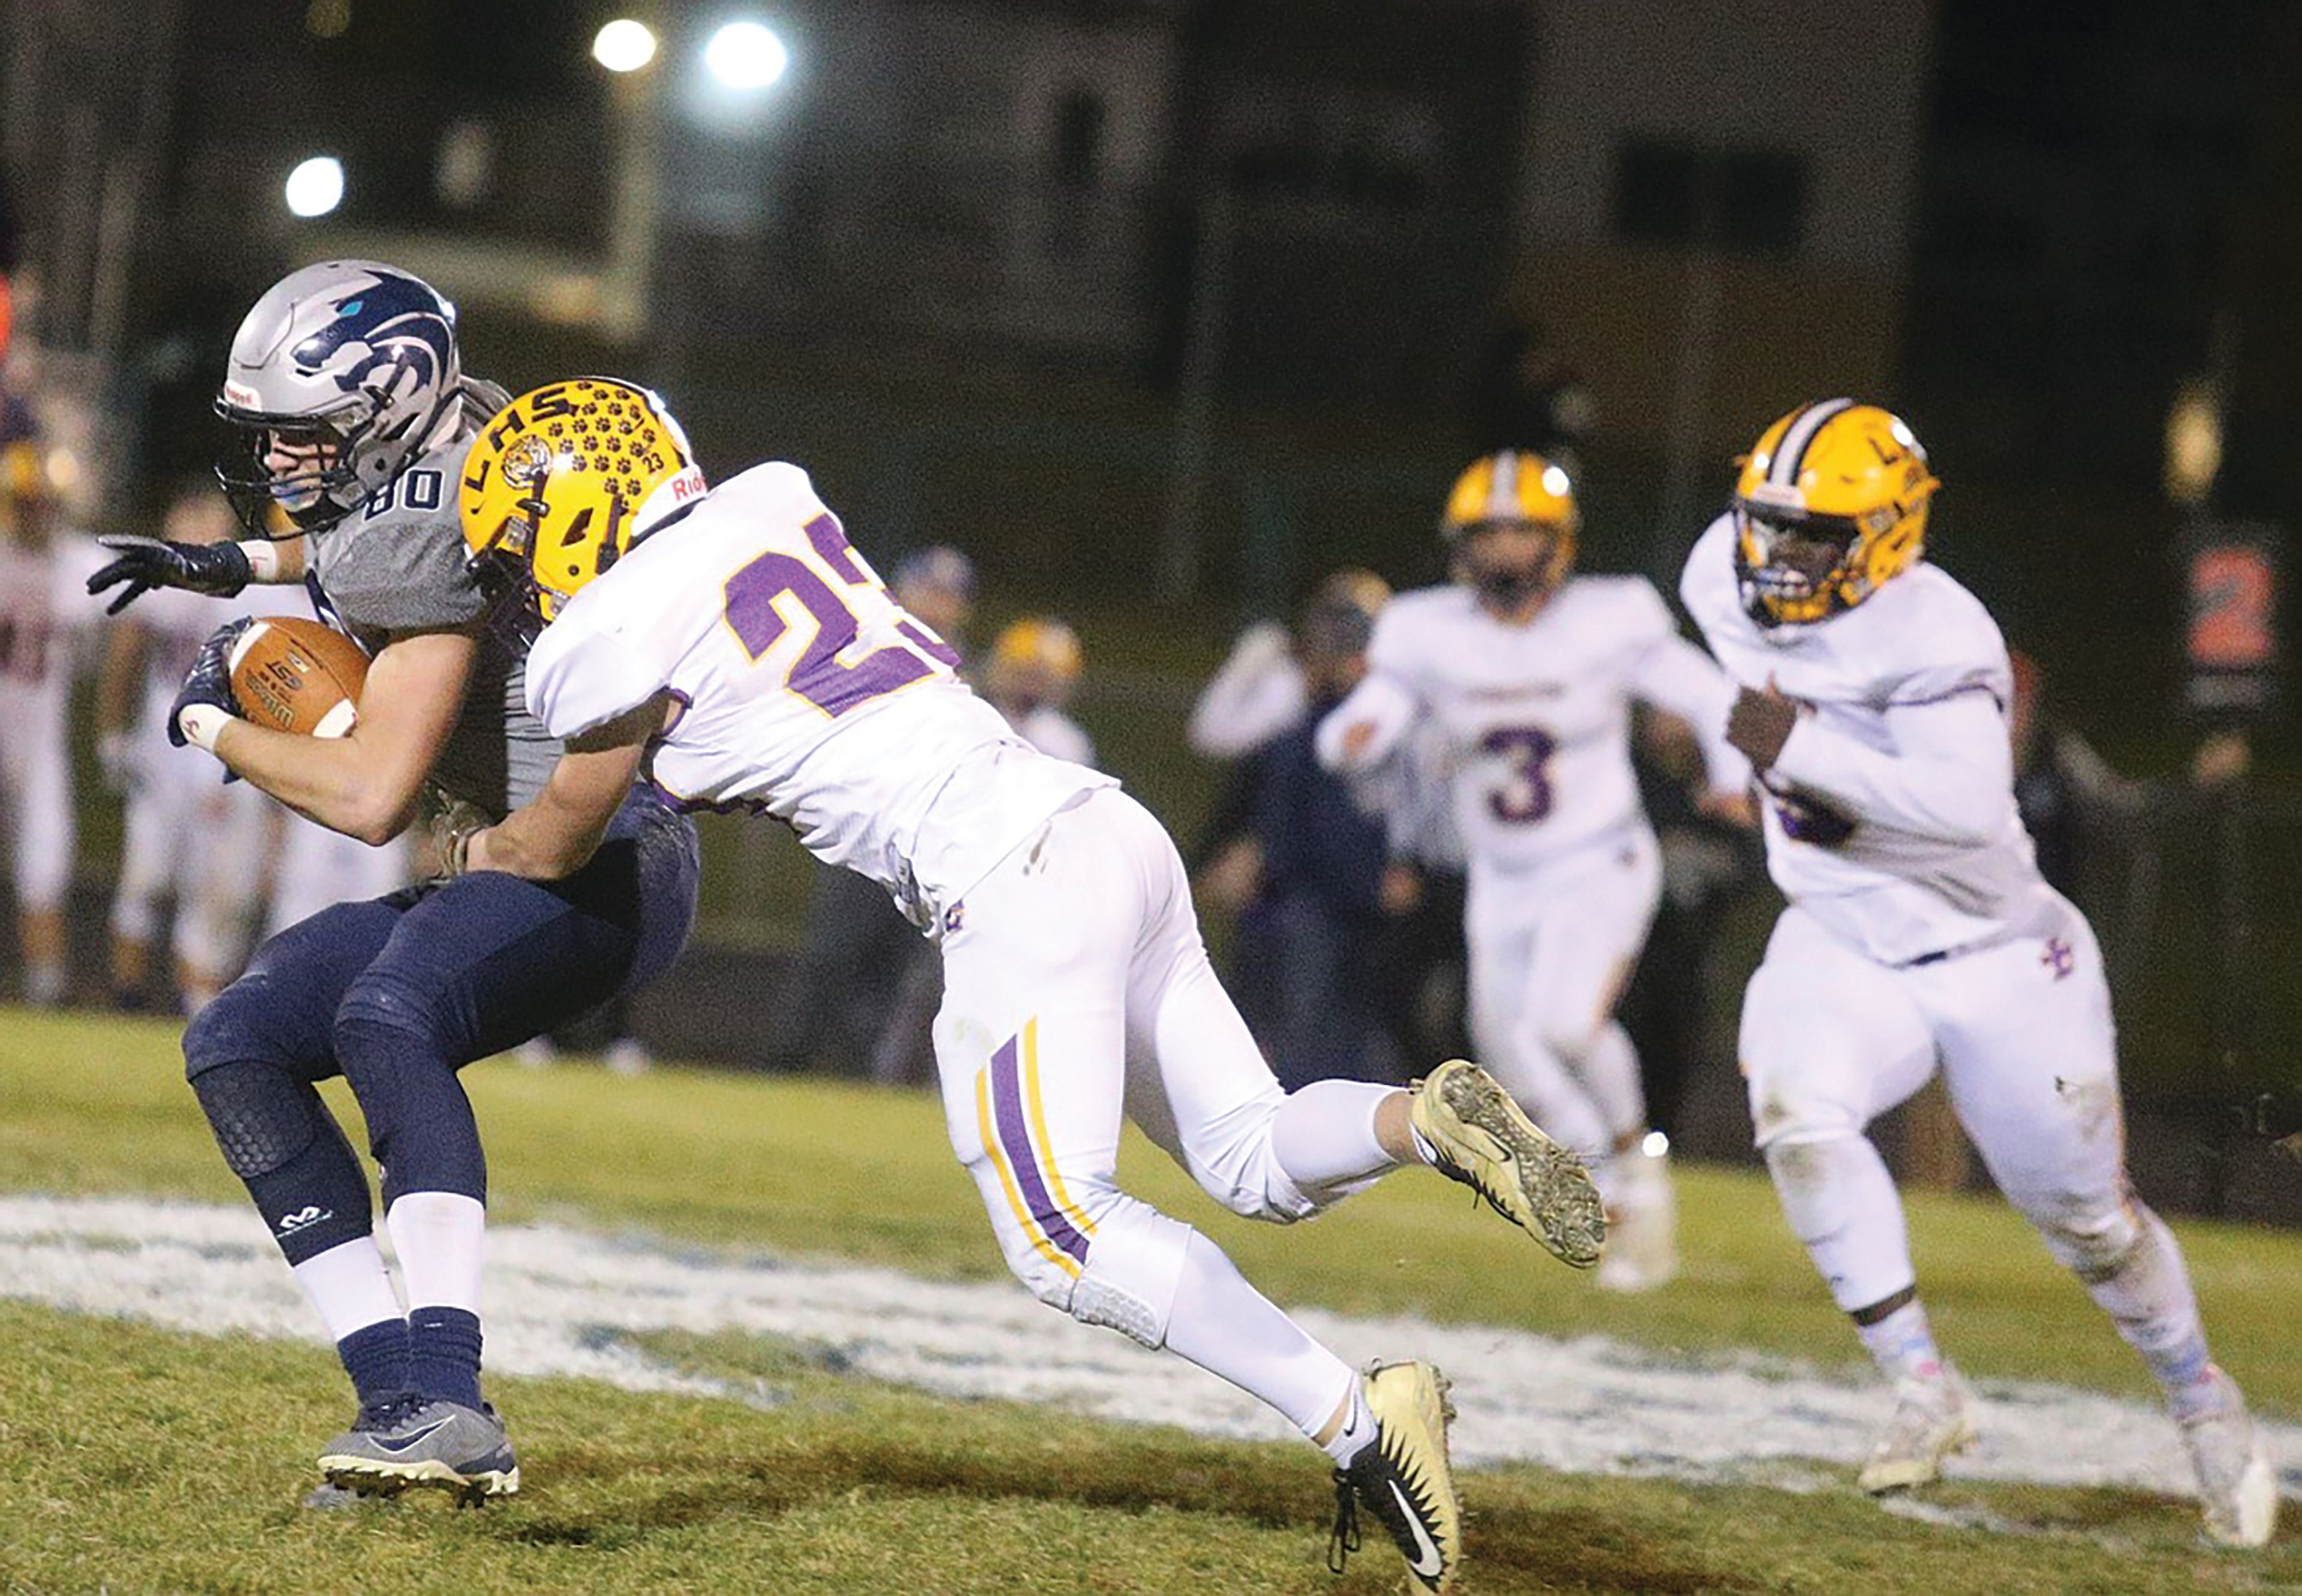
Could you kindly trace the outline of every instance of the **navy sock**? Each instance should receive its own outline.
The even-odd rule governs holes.
[[[479,1318],[466,1310],[442,1306],[424,1306],[410,1309],[407,1324],[409,1384],[424,1398],[447,1399],[477,1409],[481,1403],[479,1379],[483,1338]]]
[[[410,1335],[406,1321],[388,1318],[354,1331],[336,1343],[339,1355],[363,1406],[372,1405],[410,1388]]]

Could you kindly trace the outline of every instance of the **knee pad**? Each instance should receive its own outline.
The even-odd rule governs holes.
[[[1746,1066],[1749,1109],[1752,1119],[1755,1147],[1769,1155],[1776,1144],[1792,1144],[1862,1135],[1865,1122],[1857,1113],[1793,1071],[1769,1071]]]
[[[256,1061],[276,1067],[301,1066],[307,1047],[298,1046],[288,1026],[287,1014],[281,1005],[293,1001],[292,997],[272,992],[258,975],[249,974],[231,984],[188,1023],[181,1042],[188,1076],[197,1087],[200,1077],[220,1067]]]
[[[192,1075],[190,1082],[231,1172],[245,1181],[270,1174],[300,1155],[317,1137],[320,1129],[311,1089],[270,1064],[243,1063],[206,1069]],[[214,1012],[221,1000],[202,1013]]]
[[[1115,1329],[1153,1350],[1164,1346],[1193,1229],[1130,1198],[1122,1197],[1098,1222],[1086,1266],[1075,1281],[1068,1281],[1068,1311],[1080,1323]]]

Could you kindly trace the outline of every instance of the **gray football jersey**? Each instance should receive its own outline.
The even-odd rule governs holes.
[[[500,391],[491,386],[468,393],[456,437],[420,456],[363,508],[307,542],[322,599],[341,621],[372,644],[382,632],[465,626],[486,613],[486,601],[467,569],[457,503],[460,473],[478,425],[495,408],[486,401]],[[490,627],[484,630],[465,704],[432,775],[437,786],[499,819],[536,794],[564,748],[525,708],[525,655]]]

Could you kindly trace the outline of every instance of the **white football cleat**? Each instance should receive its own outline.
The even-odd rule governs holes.
[[[1907,1490],[1938,1480],[1944,1458],[1966,1449],[1977,1437],[1970,1395],[1955,1372],[1945,1362],[1940,1381],[1905,1379],[1895,1383],[1896,1406],[1886,1427],[1857,1475],[1861,1490],[1875,1494]]]
[[[2237,1384],[2217,1366],[2211,1375],[2222,1390],[2224,1401],[2220,1408],[2182,1423],[2181,1431],[2197,1477],[2205,1539],[2218,1545],[2243,1548],[2263,1547],[2271,1539],[2278,1512],[2278,1483],[2264,1439],[2251,1420]]]
[[[1678,1259],[1676,1239],[1676,1205],[1667,1151],[1639,1148],[1615,1155],[1610,1173],[1615,1196],[1608,1209],[1608,1241],[1594,1280],[1599,1289],[1626,1293],[1650,1290],[1669,1282],[1677,1273]]]

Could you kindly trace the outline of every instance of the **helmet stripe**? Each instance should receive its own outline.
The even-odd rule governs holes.
[[[1516,519],[1523,514],[1517,494],[1518,457],[1515,451],[1504,450],[1494,456],[1486,519]]]
[[[1792,422],[1769,464],[1767,480],[1771,484],[1788,487],[1796,483],[1804,456],[1818,433],[1830,419],[1853,407],[1854,400],[1842,398],[1820,401],[1809,407]]]

